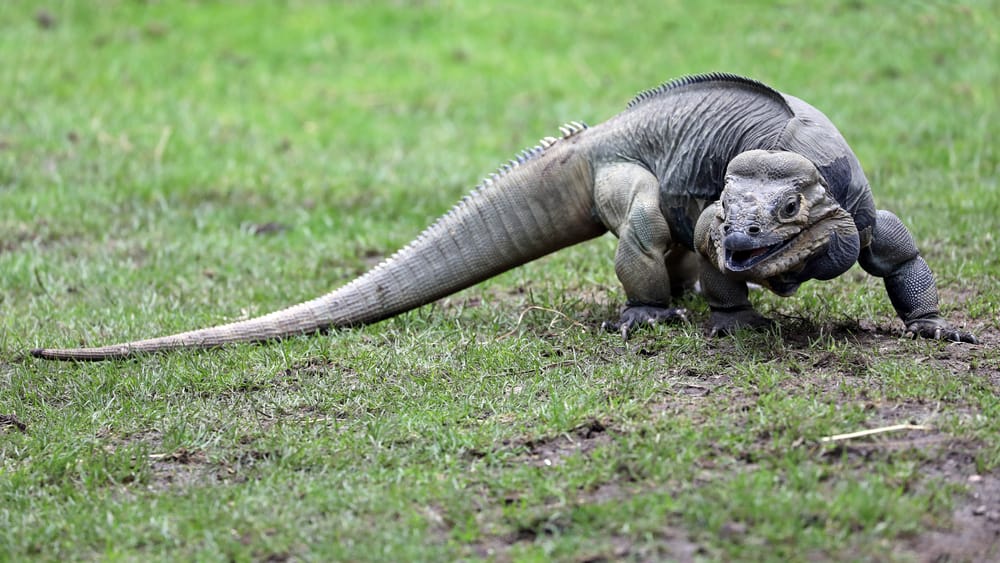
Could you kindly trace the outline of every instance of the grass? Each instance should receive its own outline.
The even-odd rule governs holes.
[[[1000,4],[989,1],[919,3],[900,9],[887,3],[632,3],[612,8],[600,3],[283,3],[12,1],[0,6],[0,411],[26,425],[0,427],[0,559],[270,559],[425,560],[774,559],[986,559],[998,553],[990,511],[1000,510],[1000,356],[998,352],[1000,153],[993,139],[1000,105]],[[944,314],[981,337],[980,347],[904,339],[881,284],[855,269],[834,281],[808,284],[792,299],[755,294],[760,309],[780,322],[775,333],[705,338],[706,306],[693,296],[694,323],[644,331],[627,344],[597,328],[624,301],[611,265],[615,241],[605,237],[525,266],[446,300],[380,324],[323,336],[102,364],[45,363],[24,358],[31,346],[105,343],[183,330],[268,311],[327,292],[406,243],[497,165],[570,119],[596,123],[620,111],[633,93],[675,76],[711,70],[745,73],[806,99],[836,122],[864,163],[878,203],[904,218],[938,276]],[[824,446],[821,436],[910,421],[933,427]]]

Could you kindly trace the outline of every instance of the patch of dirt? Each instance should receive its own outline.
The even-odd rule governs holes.
[[[535,507],[533,517],[514,523],[513,529],[496,525],[505,519],[502,507],[520,502],[520,495],[516,493],[497,499],[490,499],[490,492],[484,489],[480,497],[485,499],[476,507],[480,514],[477,518],[484,533],[477,542],[469,546],[476,556],[497,561],[510,561],[510,549],[520,543],[533,542],[545,537],[557,534],[573,525],[567,512],[556,506],[560,501]],[[593,562],[626,560],[645,561],[694,561],[704,557],[709,553],[684,530],[665,524],[652,540],[644,542],[619,534],[598,538],[600,545],[581,552],[574,561]],[[514,463],[523,463],[542,468],[556,466],[572,455],[586,455],[613,440],[614,432],[606,423],[592,418],[568,432],[557,435],[503,444],[502,448],[524,450],[514,458]],[[571,502],[575,504],[603,504],[643,494],[643,488],[630,480],[627,475],[621,479],[600,484],[589,490],[581,489]],[[446,522],[447,518],[440,515],[433,518],[438,522]],[[470,452],[471,456],[480,457],[482,452]]]
[[[149,491],[161,492],[173,489],[185,489],[196,484],[203,483],[207,478],[211,483],[215,482],[208,467],[207,459],[204,452],[180,448],[174,451],[164,451],[162,435],[158,430],[153,429],[122,436],[114,436],[110,430],[106,429],[99,433],[97,437],[106,441],[105,450],[111,453],[122,447],[143,444],[150,453],[146,455],[149,465],[150,477],[144,484]]]
[[[297,383],[301,375],[313,377],[327,378],[335,375],[339,380],[343,380],[347,379],[356,380],[358,375],[356,371],[346,362],[334,361],[318,358],[312,358],[293,366],[283,371],[282,374],[283,380],[293,380]],[[280,381],[276,377],[275,382]]]
[[[534,516],[514,523],[504,516],[501,506],[517,502],[517,498],[505,498],[496,504],[489,500],[490,493],[484,489],[479,497],[485,499],[476,506],[479,513],[477,520],[483,533],[476,542],[468,546],[476,556],[494,561],[511,561],[510,550],[521,543],[529,543],[561,532],[572,526],[566,507],[558,501],[533,508]],[[706,559],[712,554],[684,529],[666,522],[651,536],[639,540],[616,532],[594,538],[596,545],[582,550],[573,560],[591,562],[628,560],[633,561],[672,561],[687,562]],[[643,494],[644,490],[639,484],[632,487],[614,481],[600,485],[591,491],[583,491],[571,502],[576,505],[609,503]],[[441,537],[447,538],[447,530],[440,530]],[[447,523],[448,518],[439,516]],[[506,520],[507,526],[499,525]]]
[[[289,231],[291,228],[289,225],[274,221],[270,222],[250,224],[244,226],[244,230],[254,236],[266,236],[275,235]]]
[[[225,457],[210,459],[208,452],[198,449],[179,448],[172,450],[166,450],[163,445],[162,435],[159,430],[152,429],[120,437],[114,436],[107,430],[100,432],[97,437],[106,441],[104,450],[112,452],[121,447],[140,444],[144,445],[149,452],[146,456],[149,466],[149,478],[141,483],[136,478],[125,484],[133,483],[153,492],[177,491],[197,487],[231,483],[240,483],[249,480],[248,472],[256,463],[276,456],[276,452],[262,451],[249,447],[252,439],[240,440],[241,448]]]
[[[149,454],[151,476],[149,481],[146,485],[148,490],[159,492],[174,489],[186,489],[196,485],[214,484],[218,481],[217,476],[208,463],[206,453],[200,450],[190,451],[184,448],[180,448],[172,452]]]
[[[9,429],[14,429],[23,432],[27,432],[27,425],[19,420],[14,414],[0,414],[0,433],[1,433]]]
[[[21,224],[16,231],[6,234],[0,238],[0,254],[17,250],[23,245],[42,242],[44,239],[35,231],[30,229]]]
[[[704,548],[691,540],[685,531],[669,527],[665,527],[654,534],[653,541],[642,543],[623,535],[614,534],[604,538],[606,545],[598,548],[585,549],[572,560],[584,563],[594,563],[616,561],[671,561],[685,563],[705,559],[708,553]],[[493,561],[511,561],[510,549],[519,543],[534,542],[540,534],[534,529],[524,528],[501,537],[485,537],[479,542],[471,546],[476,556]],[[546,528],[554,532],[554,528]],[[543,531],[542,536],[548,535]]]
[[[53,13],[43,8],[36,11],[34,16],[34,20],[39,29],[46,30],[50,30],[54,28],[58,25],[58,20]]]
[[[57,246],[66,245],[80,239],[80,235],[71,228],[67,229],[65,225],[58,225],[54,228],[46,220],[39,220],[33,223],[18,223],[0,232],[0,254],[18,252],[23,251],[28,248],[40,251],[46,250]]]
[[[890,405],[868,405],[872,412],[865,426],[873,428],[896,423],[925,424],[926,430],[907,430],[841,442],[827,448],[823,455],[838,459],[847,459],[847,464],[861,472],[871,463],[901,455],[918,459],[920,480],[912,483],[901,483],[905,487],[920,490],[937,483],[966,488],[967,492],[954,495],[950,521],[910,538],[903,538],[897,548],[899,553],[918,561],[934,562],[955,561],[1000,561],[1000,472],[979,474],[976,459],[982,445],[974,441],[955,438],[934,428],[933,421],[937,413],[935,405],[910,402]]]
[[[915,363],[965,378],[971,385],[991,387],[1000,394],[1000,366],[995,353],[1000,341],[992,322],[978,321],[950,312],[948,316],[956,326],[974,333],[981,342],[977,345],[932,342],[913,344],[903,337],[901,322],[888,319],[883,323],[847,320],[821,324],[808,319],[780,317],[781,342],[769,350],[774,362],[796,376],[779,380],[778,388],[800,394],[805,385],[815,395],[865,409],[865,422],[857,430],[901,424],[924,425],[928,429],[898,431],[832,445],[798,442],[791,447],[807,447],[818,455],[844,459],[843,472],[865,474],[871,464],[900,456],[919,465],[918,473],[901,485],[915,490],[944,483],[946,490],[967,488],[969,493],[955,493],[951,517],[914,536],[895,539],[896,551],[902,558],[924,561],[1000,561],[1000,472],[977,474],[976,457],[981,455],[981,444],[969,439],[960,439],[934,428],[943,413],[963,419],[976,417],[980,411],[973,405],[914,400],[886,400],[877,394],[868,399],[865,391],[877,358]],[[679,365],[664,365],[663,379],[671,385],[667,396],[648,405],[654,415],[668,416],[679,414],[708,422],[721,408],[736,417],[749,416],[758,398],[754,392],[734,388],[729,368],[713,372],[713,365],[744,364],[746,351],[732,339],[711,340],[704,351],[709,357]],[[555,464],[576,452],[585,456],[610,435],[602,430],[597,438],[575,433],[526,442],[527,453],[517,459],[536,465]],[[615,551],[583,560],[646,559],[692,560],[707,555],[684,531],[679,534],[666,534],[655,556],[639,551],[640,543],[617,537]],[[502,558],[512,544],[535,540],[550,524],[542,521],[519,527],[514,533],[486,538],[477,548],[478,555]],[[642,485],[625,476],[580,493],[577,502],[602,504],[643,494]],[[753,455],[718,469],[707,464],[693,485],[710,488],[722,471],[754,471],[758,465]],[[758,436],[751,451],[775,447],[768,436]],[[509,505],[518,498],[501,499]],[[722,459],[734,453],[718,452]],[[648,355],[659,356],[656,346]]]
[[[980,474],[976,471],[974,451],[952,450],[947,451],[938,461],[925,465],[926,477],[965,487],[966,492],[954,498],[955,503],[950,523],[944,527],[929,530],[913,538],[899,550],[917,561],[929,562],[966,561],[1000,561],[1000,473]]]
[[[689,370],[673,370],[685,374],[674,377],[675,382],[672,388],[673,392],[662,399],[648,404],[647,407],[655,417],[668,419],[680,415],[687,417],[698,423],[705,422],[710,422],[713,417],[712,409],[702,408],[712,402],[715,393],[720,389],[725,389],[730,381],[729,376],[711,377],[703,377]]]
[[[605,424],[598,420],[593,419],[578,426],[569,432],[554,436],[525,441],[519,444],[511,444],[516,447],[522,447],[527,450],[519,459],[524,463],[540,467],[553,466],[560,464],[565,458],[575,454],[585,455],[601,445],[610,443],[612,438],[607,431]]]
[[[883,460],[891,456],[916,454],[924,478],[913,486],[924,487],[932,480],[969,488],[968,495],[955,495],[951,523],[940,528],[932,529],[902,542],[900,552],[919,561],[983,561],[1000,560],[1000,473],[978,475],[976,461],[982,445],[974,441],[956,438],[935,428],[941,412],[941,404],[916,400],[886,401],[860,398],[867,414],[863,428],[876,428],[898,424],[926,425],[927,430],[908,430],[843,442],[827,448],[823,455],[839,458],[847,455],[849,464],[862,472],[870,461]],[[994,358],[998,337],[983,326],[969,326],[982,341],[979,345],[949,343],[918,356],[897,338],[888,340],[876,330],[844,324],[820,328],[807,323],[786,333],[784,354],[792,354],[801,368],[796,377],[783,380],[779,385],[792,393],[806,384],[824,396],[838,398],[840,404],[859,403],[859,398],[845,395],[852,380],[867,375],[874,357],[891,357],[922,364],[958,375],[971,375],[973,384],[991,386],[1000,393],[1000,371]],[[834,352],[813,349],[809,335],[825,333],[831,338],[848,342],[848,349]],[[948,415],[971,419],[980,412],[975,406],[950,403],[944,410]],[[724,398],[732,407],[729,412],[738,412],[741,404],[754,404],[755,397],[740,391],[734,391],[735,396]],[[691,398],[673,396],[679,404],[689,403]]]

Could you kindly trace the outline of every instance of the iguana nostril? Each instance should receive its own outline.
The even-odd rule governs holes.
[[[759,226],[751,226],[747,228],[747,232],[752,235],[756,235],[760,233],[761,230]]]

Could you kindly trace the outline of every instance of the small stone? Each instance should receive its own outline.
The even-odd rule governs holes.
[[[973,509],[972,514],[976,516],[980,516],[986,513],[987,509],[988,508],[984,505],[979,505]]]
[[[724,538],[734,538],[744,536],[747,531],[747,527],[745,523],[734,521],[724,523],[720,530],[719,535]]]
[[[1000,522],[1000,511],[992,511],[987,514],[987,519],[991,522]]]
[[[983,480],[982,476],[977,474],[973,474],[968,477],[968,481],[971,483],[977,483],[982,481]]]

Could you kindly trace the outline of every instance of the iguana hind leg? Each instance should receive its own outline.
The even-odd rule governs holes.
[[[637,164],[620,163],[606,166],[598,170],[595,180],[595,197],[598,214],[604,223],[619,239],[615,260],[616,273],[625,290],[628,301],[618,321],[604,323],[604,329],[620,332],[626,340],[632,330],[641,325],[667,321],[684,321],[687,317],[684,309],[670,307],[672,287],[666,256],[671,247],[670,229],[659,207],[659,183],[650,171]]]

